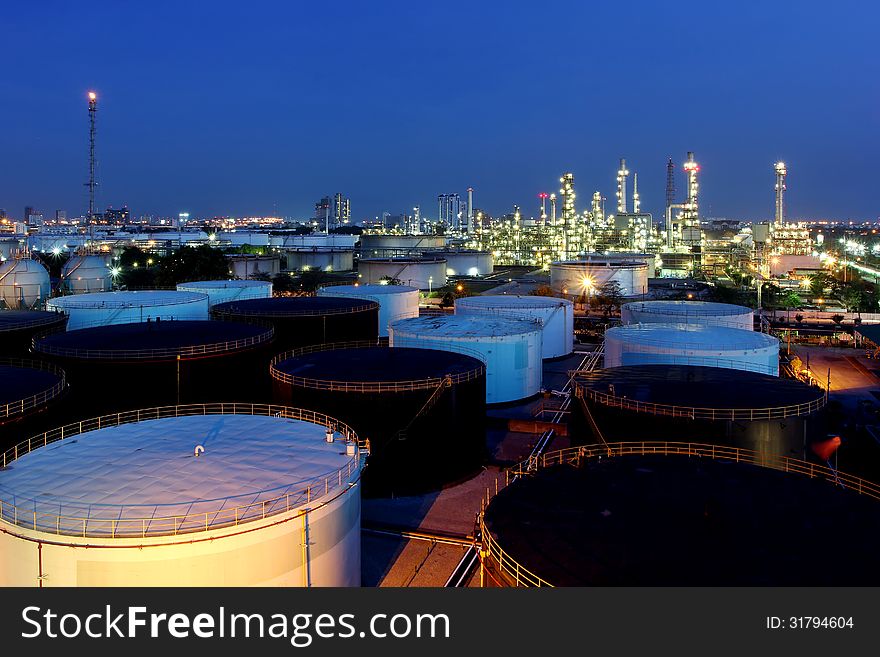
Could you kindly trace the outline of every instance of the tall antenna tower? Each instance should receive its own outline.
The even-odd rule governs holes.
[[[634,172],[633,177],[633,214],[640,214],[640,200],[638,190],[638,174]]]
[[[95,92],[91,91],[88,94],[89,132],[89,180],[86,184],[89,191],[88,222],[90,224],[94,223],[95,217],[95,189],[97,185],[96,178],[95,140],[96,130],[97,96]]]
[[[620,166],[617,175],[617,210],[618,214],[627,214],[626,183],[629,172],[626,168],[625,159],[621,158],[620,161]]]
[[[675,166],[671,157],[669,157],[667,164],[666,202],[666,209],[668,210],[675,202]]]
[[[775,197],[775,223],[778,227],[784,223],[784,209],[783,198],[786,187],[785,182],[787,171],[786,166],[784,162],[779,161],[773,166],[776,174]]]

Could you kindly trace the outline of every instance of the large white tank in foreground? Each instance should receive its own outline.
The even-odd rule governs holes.
[[[207,295],[210,306],[230,301],[259,298],[271,298],[273,290],[272,283],[267,281],[249,280],[213,280],[209,281],[196,281],[177,284],[177,291],[202,293]]]
[[[486,364],[486,403],[499,403],[513,401],[529,397],[539,392],[542,384],[542,328],[538,322],[486,315],[474,316],[447,315],[443,316],[427,316],[393,322],[388,330],[391,347],[409,347],[444,350],[474,356]]]
[[[0,298],[7,308],[27,310],[36,308],[49,297],[51,290],[49,274],[45,267],[37,261],[27,258],[7,260],[0,265]]]
[[[156,408],[103,417],[100,430],[96,421],[71,425],[38,437],[31,444],[43,445],[28,452],[27,443],[20,445],[17,458],[6,452],[6,468],[0,470],[0,586],[358,586],[360,582],[360,480],[362,455],[353,432],[337,421],[315,413],[277,406],[235,405],[213,405]],[[326,442],[327,426],[335,426],[334,442]]]
[[[679,364],[718,367],[751,371],[778,376],[778,360],[779,342],[777,338],[758,332],[720,326],[708,326],[697,324],[674,324],[644,323],[614,327],[605,332],[604,367],[613,367],[646,364]]]
[[[692,301],[660,300],[656,301],[634,302],[621,305],[621,320],[623,324],[646,323],[675,323],[698,324],[714,326],[724,326],[752,331],[754,327],[753,311],[747,307],[730,304],[712,302]]]
[[[62,267],[61,278],[61,285],[65,293],[78,294],[109,291],[112,286],[112,278],[109,263],[109,256],[95,255],[72,255]]]
[[[460,315],[492,314],[540,322],[542,329],[542,357],[546,359],[568,355],[573,351],[574,333],[574,311],[572,301],[552,297],[507,295],[485,295],[461,298],[455,301],[455,314]]]
[[[621,294],[627,297],[647,294],[648,266],[644,259],[622,256],[589,255],[582,260],[557,261],[550,264],[551,286],[555,292],[572,297],[579,297],[584,294],[592,294],[606,283],[613,281],[619,283]]]
[[[388,325],[395,320],[419,317],[419,290],[414,287],[398,285],[359,285],[346,285],[330,286],[322,288],[318,291],[318,296],[339,297],[346,297],[368,299],[379,303],[379,336],[388,337]]]
[[[362,283],[369,284],[380,284],[384,281],[391,280],[399,281],[403,285],[412,286],[422,290],[432,290],[446,285],[447,279],[446,260],[442,258],[424,257],[426,258],[385,258],[381,259],[363,258],[358,262],[358,272]]]
[[[47,303],[47,309],[62,312],[69,316],[68,330],[74,330],[79,328],[138,322],[157,319],[166,320],[180,319],[193,320],[209,320],[209,308],[208,295],[203,293],[161,290],[127,291],[85,294],[52,298]]]

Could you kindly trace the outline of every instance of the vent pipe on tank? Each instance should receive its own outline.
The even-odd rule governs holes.
[[[346,455],[349,456],[354,456],[356,453],[356,444],[353,442],[349,442],[346,446]]]
[[[205,453],[205,449],[203,445],[199,444],[197,444],[194,449],[194,453],[192,454],[196,457],[199,457]]]
[[[327,443],[333,443],[334,441],[334,431],[330,428],[329,427],[326,431],[325,435],[325,439]]]

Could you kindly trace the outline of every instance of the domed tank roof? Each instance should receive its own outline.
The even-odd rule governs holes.
[[[760,349],[778,345],[778,338],[762,333],[724,326],[710,326],[698,324],[674,323],[640,323],[611,328],[606,333],[606,338],[632,343],[668,346],[682,346],[698,349],[729,350],[748,349]]]
[[[64,265],[61,273],[62,285],[66,291],[76,293],[102,292],[109,291],[112,285],[112,277],[107,256],[97,255],[73,255]]]
[[[49,273],[43,265],[35,260],[24,258],[8,260],[0,266],[0,298],[9,309],[28,309],[36,307],[42,301],[48,297],[51,291]]]

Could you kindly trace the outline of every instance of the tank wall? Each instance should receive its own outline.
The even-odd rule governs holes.
[[[436,349],[480,357],[486,365],[486,402],[490,404],[520,400],[536,394],[540,391],[542,383],[542,341],[540,332],[494,338],[459,340],[428,334],[407,334],[391,328],[389,334],[391,346]]]
[[[51,290],[49,273],[42,265],[35,261],[24,259],[20,260],[7,260],[0,268],[0,299],[8,309],[33,309],[38,307],[49,297]]]
[[[210,306],[229,301],[263,298],[272,298],[272,282],[251,281],[260,285],[237,286],[231,281],[232,285],[225,287],[199,286],[198,284],[186,283],[178,284],[176,290],[181,291],[198,292],[208,295],[208,302]]]
[[[655,345],[629,341],[618,338],[608,331],[605,338],[604,367],[611,367],[650,364],[676,364],[709,366],[758,372],[775,376],[779,375],[778,344],[773,344],[766,347],[749,349],[732,349],[710,348],[698,349],[671,343],[667,345]]]
[[[601,287],[605,283],[613,281],[620,283],[623,296],[631,297],[647,294],[648,268],[644,263],[630,264],[620,267],[609,267],[601,263],[592,264],[586,262],[574,264],[564,264],[550,263],[551,286],[555,292],[572,296],[580,296],[584,289],[584,277],[589,278],[593,289]]]
[[[465,253],[443,252],[441,256],[447,260],[447,274],[451,276],[481,276],[493,273],[494,269],[494,261],[491,253]]]
[[[624,304],[621,308],[621,322],[625,325],[639,323],[683,323],[716,326],[723,326],[751,331],[754,331],[754,320],[752,311],[724,315],[714,314],[710,311],[700,312],[694,310],[686,313],[682,307],[666,306],[666,313],[663,306],[650,306],[647,311],[638,304]]]
[[[295,518],[295,512],[245,524],[236,529],[257,529],[235,535],[229,529],[183,535],[180,543],[174,543],[172,539],[119,539],[104,542],[118,547],[97,547],[102,541],[95,539],[79,539],[31,532],[3,523],[3,528],[37,540],[28,540],[0,531],[0,586],[37,586],[40,560],[37,541],[69,540],[70,545],[42,545],[43,586],[286,586],[360,586],[360,486],[354,486],[341,496],[303,517]],[[309,547],[305,556],[300,548],[305,523]],[[207,538],[199,542],[185,542]]]
[[[446,261],[402,262],[397,262],[385,260],[361,260],[358,265],[358,272],[361,276],[361,282],[365,284],[380,284],[384,278],[398,279],[402,284],[425,290],[436,289],[447,284]]]
[[[255,256],[246,258],[228,258],[229,272],[233,277],[244,280],[248,280],[255,275],[261,275],[265,274],[271,277],[280,274],[281,270],[280,260],[280,256]]]
[[[208,296],[203,298],[174,304],[150,305],[147,301],[143,305],[115,308],[111,307],[99,308],[66,308],[58,298],[49,300],[47,304],[47,309],[65,312],[69,315],[68,330],[90,327],[140,322],[159,319],[164,320],[209,320],[209,307]]]
[[[546,359],[560,357],[572,353],[574,345],[574,313],[573,304],[566,300],[559,300],[559,306],[544,308],[518,308],[513,305],[509,307],[485,306],[479,304],[479,297],[475,297],[475,302],[468,302],[468,298],[459,299],[455,305],[455,313],[461,315],[491,314],[536,321],[540,321],[542,325],[542,358]]]
[[[30,353],[32,342],[34,336],[48,331],[63,331],[66,327],[67,315],[59,314],[58,322],[32,327],[25,327],[0,333],[0,357],[40,358]]]
[[[391,255],[388,250],[405,255],[413,250],[440,249],[446,246],[446,236],[426,235],[371,235],[365,234],[360,237],[362,257],[367,258],[373,256],[381,257]]]
[[[80,294],[111,291],[112,281],[107,256],[72,256],[65,265],[62,274],[63,289],[69,294]]]
[[[341,291],[332,286],[331,287],[321,288],[318,292],[318,296],[361,298],[372,300],[380,304],[378,317],[380,337],[387,337],[389,323],[400,319],[419,317],[419,291],[415,290],[385,294],[359,294],[348,289]]]
[[[350,271],[354,269],[354,251],[306,251],[288,250],[286,254],[288,270],[317,269],[323,271]]]

